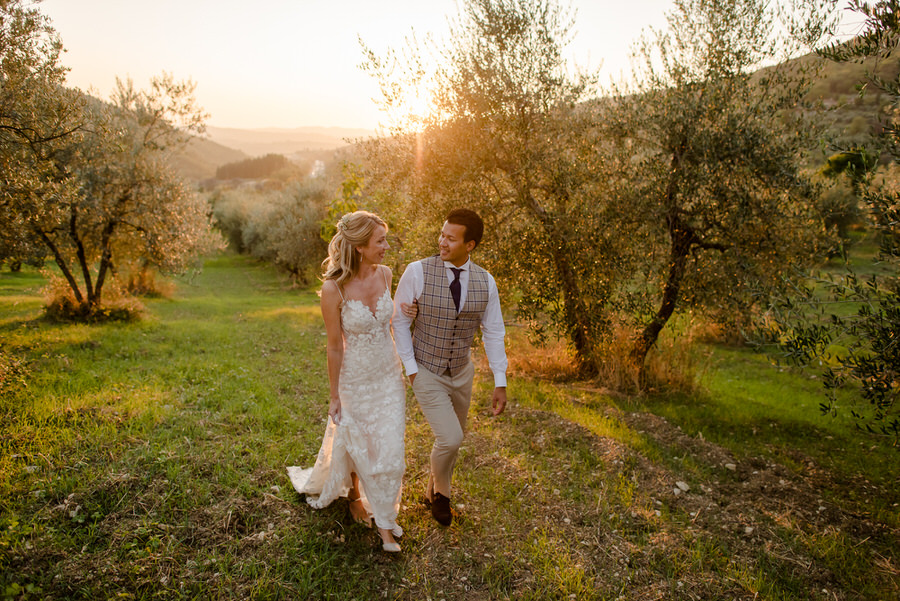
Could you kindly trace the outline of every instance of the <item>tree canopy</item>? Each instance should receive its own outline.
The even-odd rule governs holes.
[[[661,330],[678,309],[699,307],[729,318],[747,314],[752,308],[751,280],[777,284],[777,275],[791,259],[811,256],[822,225],[810,201],[813,190],[799,170],[806,135],[812,131],[799,108],[811,75],[784,67],[761,69],[797,48],[775,25],[773,9],[763,1],[675,1],[667,32],[659,32],[636,50],[645,67],[633,85],[600,90],[594,75],[570,68],[563,58],[573,22],[569,14],[551,0],[469,0],[443,46],[430,41],[381,57],[368,50],[367,66],[382,85],[386,110],[402,102],[403,90],[429,88],[433,112],[369,144],[369,164],[374,180],[392,195],[384,209],[427,249],[446,209],[463,204],[482,213],[489,228],[477,255],[514,294],[519,315],[540,335],[549,326],[565,334],[585,375],[597,372],[608,358],[612,339],[624,328],[633,342],[632,360],[639,371]],[[425,56],[433,56],[438,63],[430,75]]]
[[[70,156],[81,127],[80,113],[85,102],[82,96],[64,87],[66,69],[58,61],[63,46],[47,19],[32,4],[14,0],[0,2],[0,170],[4,174],[0,184],[0,259],[15,264],[25,261],[40,263],[48,252],[40,241],[31,236],[24,220],[27,214],[42,215],[39,207],[46,198],[65,193],[66,187],[56,169],[56,161],[65,156]],[[43,214],[43,218],[53,218],[48,214]]]
[[[634,86],[618,89],[613,110],[606,115],[607,132],[616,140],[617,151],[632,156],[633,175],[621,192],[619,215],[631,210],[641,225],[643,253],[638,271],[644,277],[633,295],[642,322],[632,353],[639,366],[678,307],[699,309],[731,329],[748,321],[759,291],[778,286],[784,269],[813,260],[825,230],[815,202],[816,191],[802,169],[805,150],[813,146],[816,126],[803,99],[816,74],[814,65],[787,60],[804,46],[779,29],[779,13],[768,3],[755,0],[676,0],[668,17],[668,29],[642,41],[636,54],[644,68],[636,74]]]
[[[290,161],[284,156],[279,154],[268,154],[264,156],[252,158],[226,164],[217,168],[216,173],[216,179],[261,179],[269,177],[282,170],[288,169],[291,165]]]
[[[888,183],[877,185],[872,176],[876,164],[869,158],[878,153],[856,148],[843,148],[825,166],[834,173],[846,173],[861,194],[864,215],[868,224],[877,234],[880,247],[876,260],[882,269],[867,276],[857,275],[858,267],[847,266],[845,275],[823,279],[810,274],[812,286],[803,281],[797,282],[797,293],[772,306],[773,327],[770,333],[784,357],[800,365],[824,365],[824,384],[828,399],[820,405],[823,413],[849,413],[860,428],[888,439],[896,445],[900,442],[900,417],[897,410],[900,381],[900,273],[900,191]],[[900,2],[890,1],[871,5],[853,0],[850,7],[866,21],[862,34],[849,42],[834,44],[820,52],[825,58],[840,62],[862,61],[867,58],[885,58],[895,52],[900,30]],[[881,132],[882,143],[895,161],[900,155],[898,141],[898,114],[894,108]],[[865,83],[893,97],[895,106],[900,97],[900,85],[897,80],[885,79],[872,69]],[[836,392],[847,388],[857,391],[866,406],[843,407]],[[832,307],[850,305],[851,312],[836,311]]]
[[[4,260],[19,261],[35,255],[52,257],[69,288],[75,316],[90,317],[101,305],[102,291],[110,273],[133,262],[165,269],[179,269],[202,244],[210,241],[206,207],[177,175],[170,162],[170,153],[186,144],[192,134],[202,132],[205,115],[196,105],[191,82],[178,82],[166,74],[152,80],[148,91],[135,90],[131,82],[120,82],[111,102],[104,102],[64,86],[65,69],[58,63],[62,45],[48,21],[32,4],[19,0],[7,0],[0,7],[0,161],[5,175],[0,192],[0,249]]]

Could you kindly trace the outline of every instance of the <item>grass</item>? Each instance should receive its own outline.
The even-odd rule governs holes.
[[[407,468],[400,520],[406,530],[400,558],[380,553],[375,533],[351,522],[343,501],[315,512],[291,489],[283,467],[313,463],[323,431],[327,394],[323,329],[313,291],[291,289],[275,270],[238,256],[212,258],[195,279],[179,281],[174,298],[146,300],[147,315],[138,322],[86,326],[50,323],[41,318],[40,275],[0,273],[0,351],[24,366],[0,399],[0,599],[721,599],[886,599],[899,597],[897,451],[873,445],[839,422],[817,414],[818,383],[741,349],[706,346],[700,392],[632,399],[613,396],[587,382],[549,382],[522,372],[512,375],[509,408],[501,418],[490,417],[488,378],[479,376],[467,438],[455,472],[455,523],[447,529],[435,525],[422,501],[431,433],[411,395],[408,399]],[[510,355],[535,353],[511,328]]]

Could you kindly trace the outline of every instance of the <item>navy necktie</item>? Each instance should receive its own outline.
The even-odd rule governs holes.
[[[454,274],[454,280],[450,284],[450,290],[457,312],[459,312],[461,295],[461,284],[459,279],[462,269],[451,268],[451,270]]]

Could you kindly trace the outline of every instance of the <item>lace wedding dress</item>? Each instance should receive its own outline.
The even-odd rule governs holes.
[[[346,496],[352,485],[351,472],[358,474],[362,501],[379,528],[402,532],[396,523],[399,507],[402,479],[405,469],[404,445],[405,423],[405,385],[402,378],[401,365],[392,339],[390,325],[393,308],[390,292],[387,288],[376,304],[375,312],[359,300],[347,299],[342,303],[341,314],[345,345],[339,384],[341,404],[341,422],[338,426],[329,418],[322,444],[314,467],[305,469],[296,466],[286,468],[293,486],[313,508],[324,508],[337,498]]]

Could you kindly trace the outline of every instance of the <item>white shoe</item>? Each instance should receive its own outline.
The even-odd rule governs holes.
[[[395,542],[388,542],[384,540],[384,538],[388,532],[394,533],[390,530],[378,528],[379,533],[382,537],[382,547],[384,551],[392,553],[396,553],[401,551],[401,548],[399,544]]]

